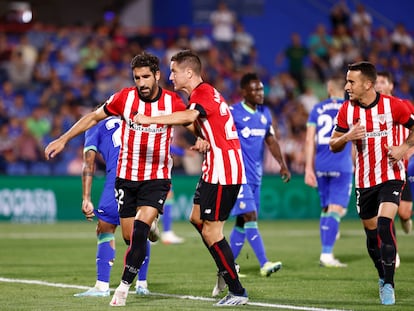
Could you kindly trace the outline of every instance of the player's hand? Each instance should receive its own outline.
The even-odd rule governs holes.
[[[280,170],[281,177],[284,183],[285,183],[289,182],[291,178],[291,174],[287,167],[283,166],[282,166]]]
[[[194,145],[190,147],[190,150],[199,151],[197,152],[203,153],[207,152],[210,148],[210,143],[206,140],[205,140],[200,137],[198,137]]]
[[[304,177],[305,184],[311,187],[317,187],[317,180],[315,175],[313,171],[307,170],[305,170],[305,179]]]
[[[387,154],[389,159],[389,163],[392,165],[393,165],[403,158],[409,147],[407,144],[403,144],[399,146],[392,146],[384,145],[384,147],[388,150]]]
[[[136,114],[133,119],[133,122],[137,124],[150,124],[150,117],[140,114]]]
[[[83,200],[82,203],[82,212],[85,216],[88,221],[92,221],[93,217],[95,216],[94,213],[94,208],[93,203],[89,200]]]
[[[55,140],[48,144],[44,151],[45,157],[48,160],[53,158],[63,150],[65,146],[65,144],[62,140],[62,139],[59,138]]]
[[[358,121],[351,127],[349,132],[347,134],[350,140],[357,140],[365,138],[366,130],[365,126],[361,125],[361,121],[359,118]]]

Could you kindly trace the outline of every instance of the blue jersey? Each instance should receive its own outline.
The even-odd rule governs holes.
[[[315,162],[315,172],[353,172],[353,165],[351,155],[352,144],[348,143],[342,152],[334,153],[329,149],[329,142],[335,123],[335,119],[339,109],[345,100],[330,98],[319,103],[314,106],[308,118],[307,126],[316,126],[316,139]]]
[[[242,102],[231,106],[230,107],[238,134],[241,146],[244,165],[248,184],[255,185],[260,185],[263,173],[263,163],[265,138],[269,135],[274,135],[274,131],[272,125],[272,117],[269,108],[263,105],[258,105],[255,112]]]
[[[114,117],[108,117],[100,122],[96,125],[85,132],[84,152],[91,150],[98,152],[102,155],[106,165],[106,179],[104,187],[98,207],[95,210],[95,215],[99,218],[110,223],[119,225],[118,206],[115,197],[115,182],[117,167],[118,156],[121,143],[121,119]]]

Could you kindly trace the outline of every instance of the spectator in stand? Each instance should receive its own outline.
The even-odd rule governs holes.
[[[333,42],[331,35],[326,31],[326,26],[322,24],[318,24],[315,29],[313,33],[309,36],[308,41],[308,47],[310,51],[310,57],[312,66],[316,71],[320,82],[326,81],[325,80],[327,73],[329,58],[329,48],[332,46]]]
[[[365,7],[362,3],[358,3],[356,7],[356,11],[351,14],[351,23],[352,35],[354,40],[361,50],[365,50],[371,41],[371,33],[372,29],[371,29],[373,21],[372,16],[369,12],[367,12]]]
[[[341,0],[337,2],[336,2],[331,9],[329,17],[330,17],[332,31],[335,33],[339,27],[344,27],[347,31],[349,30],[350,12],[350,11],[345,0]]]
[[[220,0],[218,4],[217,9],[213,11],[210,15],[210,20],[212,27],[212,35],[213,39],[219,50],[223,53],[229,53],[232,47],[232,43],[234,39],[234,29],[236,21],[236,13],[229,9],[225,1]]]
[[[399,51],[400,46],[403,45],[410,49],[413,47],[413,39],[406,29],[405,25],[401,23],[398,23],[391,34],[391,41],[393,49],[395,52]]]
[[[297,83],[300,92],[305,92],[305,67],[307,58],[309,54],[309,50],[306,46],[302,44],[302,40],[299,33],[295,32],[291,34],[291,43],[285,50],[283,54],[279,54],[276,60],[277,64],[281,64],[284,59],[286,59],[288,64],[288,71],[291,76]]]
[[[9,80],[12,84],[15,90],[24,90],[29,88],[32,79],[33,67],[29,64],[25,62],[22,51],[16,49],[12,52],[10,61],[6,65],[7,75]]]
[[[210,37],[209,36],[205,34],[204,30],[201,28],[196,28],[193,35],[190,40],[190,46],[192,50],[200,54],[204,54],[208,52],[212,45],[212,41]]]

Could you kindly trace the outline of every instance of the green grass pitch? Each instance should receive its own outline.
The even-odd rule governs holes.
[[[376,272],[366,250],[363,230],[359,221],[344,219],[341,225],[341,237],[335,247],[335,255],[342,261],[348,263],[348,267],[344,269],[319,268],[319,226],[317,220],[299,221],[260,221],[259,225],[265,244],[269,260],[283,262],[283,269],[267,278],[260,276],[258,264],[250,246],[246,243],[237,261],[243,274],[248,274],[241,281],[248,291],[250,300],[248,305],[224,309],[229,310],[346,310],[376,311],[414,310],[414,247],[413,234],[405,235],[396,221],[401,266],[396,272],[396,306],[381,306],[379,302]],[[0,223],[0,310],[109,310],[110,297],[100,298],[77,298],[72,295],[95,283],[95,254],[96,250],[95,223],[81,222],[64,222],[53,224],[20,224]],[[212,259],[191,225],[186,222],[178,222],[173,225],[175,232],[187,239],[183,245],[164,245],[160,243],[152,246],[152,254],[148,278],[149,288],[154,295],[140,298],[131,292],[123,310],[217,310],[210,295],[216,279],[216,269]],[[112,271],[111,288],[115,288],[120,281],[125,247],[118,228],[117,235],[117,257]],[[229,221],[224,229],[228,238],[233,221]],[[26,281],[39,282],[29,285]]]

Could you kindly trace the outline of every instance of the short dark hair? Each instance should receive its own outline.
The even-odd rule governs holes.
[[[180,65],[180,64],[185,63],[196,73],[200,75],[202,66],[201,61],[197,54],[196,54],[190,50],[184,50],[177,53],[171,57],[171,61],[174,61]]]
[[[256,73],[247,73],[243,75],[240,81],[240,88],[243,89],[247,87],[250,83],[252,81],[257,80],[261,81]]]
[[[156,72],[160,71],[159,65],[159,61],[158,57],[146,52],[142,52],[134,57],[131,62],[131,67],[132,71],[135,68],[149,67],[151,72],[155,74]]]
[[[390,83],[391,83],[395,82],[393,81],[393,77],[391,73],[392,72],[386,71],[379,71],[378,73],[377,71],[377,76],[381,76],[386,78]]]
[[[371,63],[367,61],[360,61],[362,62],[358,62],[351,64],[348,65],[348,70],[353,71],[361,71],[362,75],[363,75],[369,79],[372,83],[375,83],[377,76],[377,74],[375,66]]]

